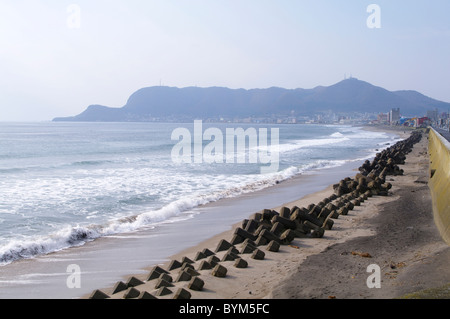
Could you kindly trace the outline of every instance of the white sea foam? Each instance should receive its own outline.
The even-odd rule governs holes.
[[[347,137],[337,135],[332,138],[307,139],[301,140],[296,140],[289,143],[285,143],[278,145],[278,151],[281,153],[285,153],[295,151],[300,149],[316,147],[319,146],[332,145],[345,142],[351,140]],[[257,147],[262,150],[266,150],[270,151],[273,149],[270,145],[269,147],[262,146]]]
[[[340,133],[342,132],[337,132],[332,134],[331,133],[330,137],[341,138],[339,137],[344,137],[344,134]]]
[[[290,167],[280,172],[263,175],[254,175],[253,181],[249,182],[242,181],[238,182],[242,178],[235,175],[236,185],[229,180],[227,189],[220,189],[206,193],[198,193],[192,196],[183,196],[158,209],[145,212],[135,215],[112,219],[104,224],[93,224],[72,226],[67,225],[47,236],[33,236],[26,238],[11,240],[0,248],[0,264],[6,264],[18,259],[29,258],[48,253],[58,251],[74,246],[78,246],[101,237],[133,232],[143,228],[154,226],[160,223],[169,222],[175,218],[179,221],[191,217],[194,208],[220,199],[236,197],[240,195],[257,191],[275,185],[296,175],[313,170],[334,167],[342,165],[344,161],[317,161],[317,162],[299,167]],[[226,175],[221,178],[227,179]]]

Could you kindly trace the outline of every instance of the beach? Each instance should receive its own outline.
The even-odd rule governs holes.
[[[387,196],[373,196],[343,215],[335,216],[331,230],[327,228],[322,238],[296,238],[285,245],[280,245],[278,251],[268,251],[269,244],[258,246],[259,257],[253,252],[244,253],[245,242],[234,245],[234,257],[227,247],[218,250],[219,245],[231,242],[237,228],[244,228],[243,220],[239,221],[227,230],[189,248],[173,254],[167,261],[150,265],[141,272],[118,278],[114,287],[100,287],[84,298],[96,298],[107,297],[113,299],[155,297],[159,299],[169,299],[187,297],[194,299],[310,299],[396,298],[425,289],[439,287],[449,282],[450,270],[446,266],[450,260],[450,249],[440,237],[433,222],[430,193],[427,185],[428,171],[427,139],[425,135],[413,148],[411,153],[407,154],[405,163],[398,166],[405,172],[401,175],[388,175],[385,180],[392,185]],[[332,184],[340,182],[336,180],[327,187],[283,204],[267,208],[280,213],[282,207],[306,207],[333,195],[334,191]],[[380,271],[380,288],[370,288],[367,282],[371,274],[368,270],[370,265],[376,265]],[[221,270],[225,273],[223,277],[204,263],[209,251],[220,260]],[[410,135],[410,131],[396,130],[404,139]],[[162,281],[161,269],[166,270],[166,280]],[[184,272],[180,271],[182,263],[186,262]],[[195,281],[201,288],[192,288]],[[357,173],[357,167],[353,167],[353,176]],[[207,255],[203,259],[201,252]]]
[[[215,169],[226,170],[225,165],[209,171],[205,164],[196,166],[200,171],[179,165],[171,167],[170,150],[161,153],[159,146],[170,133],[171,127],[133,123],[120,125],[116,124],[91,125],[87,124],[59,125],[33,125],[29,130],[35,132],[53,131],[56,146],[52,152],[58,154],[59,147],[70,135],[80,142],[69,148],[63,159],[51,155],[36,168],[27,164],[34,162],[34,153],[44,155],[37,148],[22,166],[15,167],[15,160],[5,164],[16,169],[2,170],[5,175],[3,189],[14,213],[1,215],[5,220],[0,226],[9,227],[14,236],[25,239],[10,242],[2,241],[1,260],[8,262],[0,267],[0,299],[18,298],[65,299],[79,298],[99,287],[108,287],[131,274],[146,275],[148,266],[163,264],[173,255],[230,229],[245,218],[268,207],[279,206],[324,189],[337,180],[354,175],[355,167],[375,155],[375,148],[393,144],[398,139],[398,135],[364,131],[360,127],[338,126],[308,126],[306,131],[303,125],[282,127],[286,139],[281,142],[287,152],[283,154],[284,167],[282,171],[268,178],[258,174],[248,174],[248,164],[236,167],[232,165],[232,172],[222,174]],[[26,223],[22,223],[19,207],[25,185],[33,205],[29,217],[38,212],[46,212],[40,224],[56,229],[36,238],[27,237],[27,229],[33,229],[33,221],[21,232]],[[96,142],[103,145],[112,135],[118,140],[114,147],[108,147],[110,154],[97,154]],[[31,140],[25,139],[24,149],[43,142],[44,134],[30,134]],[[87,149],[83,141],[90,140],[89,130],[95,130],[100,137]],[[79,269],[80,285],[68,284],[72,271]],[[23,132],[23,124],[4,128],[4,132]],[[162,155],[163,160],[150,165],[152,157]],[[54,220],[68,216],[68,222],[55,224]],[[125,218],[121,218],[121,209],[133,211]],[[325,150],[318,156],[310,156],[317,149]],[[42,179],[42,172],[52,177]],[[149,138],[135,140],[143,135]],[[95,156],[83,154],[93,152]]]

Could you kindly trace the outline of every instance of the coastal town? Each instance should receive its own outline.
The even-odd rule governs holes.
[[[223,117],[217,118],[209,118],[202,120],[206,123],[252,123],[257,124],[261,123],[270,124],[331,124],[352,125],[371,124],[412,127],[423,127],[432,126],[440,129],[449,131],[450,119],[450,112],[440,112],[436,109],[428,110],[422,114],[418,114],[414,116],[403,116],[401,112],[400,108],[392,108],[389,112],[371,113],[336,113],[332,111],[318,113],[310,115],[296,116],[293,111],[290,116],[276,115],[272,115],[264,117],[228,118]],[[153,120],[157,122],[163,119],[154,118]],[[174,119],[165,119],[174,122],[175,118]]]

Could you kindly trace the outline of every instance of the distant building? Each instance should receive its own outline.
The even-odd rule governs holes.
[[[399,122],[400,118],[400,109],[398,108],[393,108],[395,109],[391,109],[391,111],[389,113],[389,123],[392,125],[397,124]]]
[[[378,113],[377,119],[378,123],[383,124],[384,124],[388,123],[389,117],[387,113],[380,113],[379,115]]]
[[[431,121],[436,122],[437,122],[438,118],[438,112],[437,108],[434,110],[428,110],[427,112],[427,116]]]
[[[415,127],[424,127],[430,125],[431,123],[430,119],[427,117],[424,117],[420,118],[415,118]]]

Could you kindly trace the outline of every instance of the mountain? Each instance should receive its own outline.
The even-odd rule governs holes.
[[[63,118],[55,118],[54,121],[148,121],[154,118],[175,118],[179,119],[231,117],[241,118],[250,116],[259,117],[275,115],[310,115],[322,112],[332,111],[336,113],[385,113],[394,108],[400,108],[402,116],[424,116],[429,109],[446,110],[450,108],[450,103],[443,102],[433,99],[415,91],[391,91],[354,78],[350,78],[327,87],[321,86],[311,89],[287,89],[275,87],[264,89],[232,89],[221,87],[198,88],[194,87],[180,88],[159,86],[155,87],[142,88],[131,95],[124,107],[114,108],[98,105],[92,105],[79,115]]]

